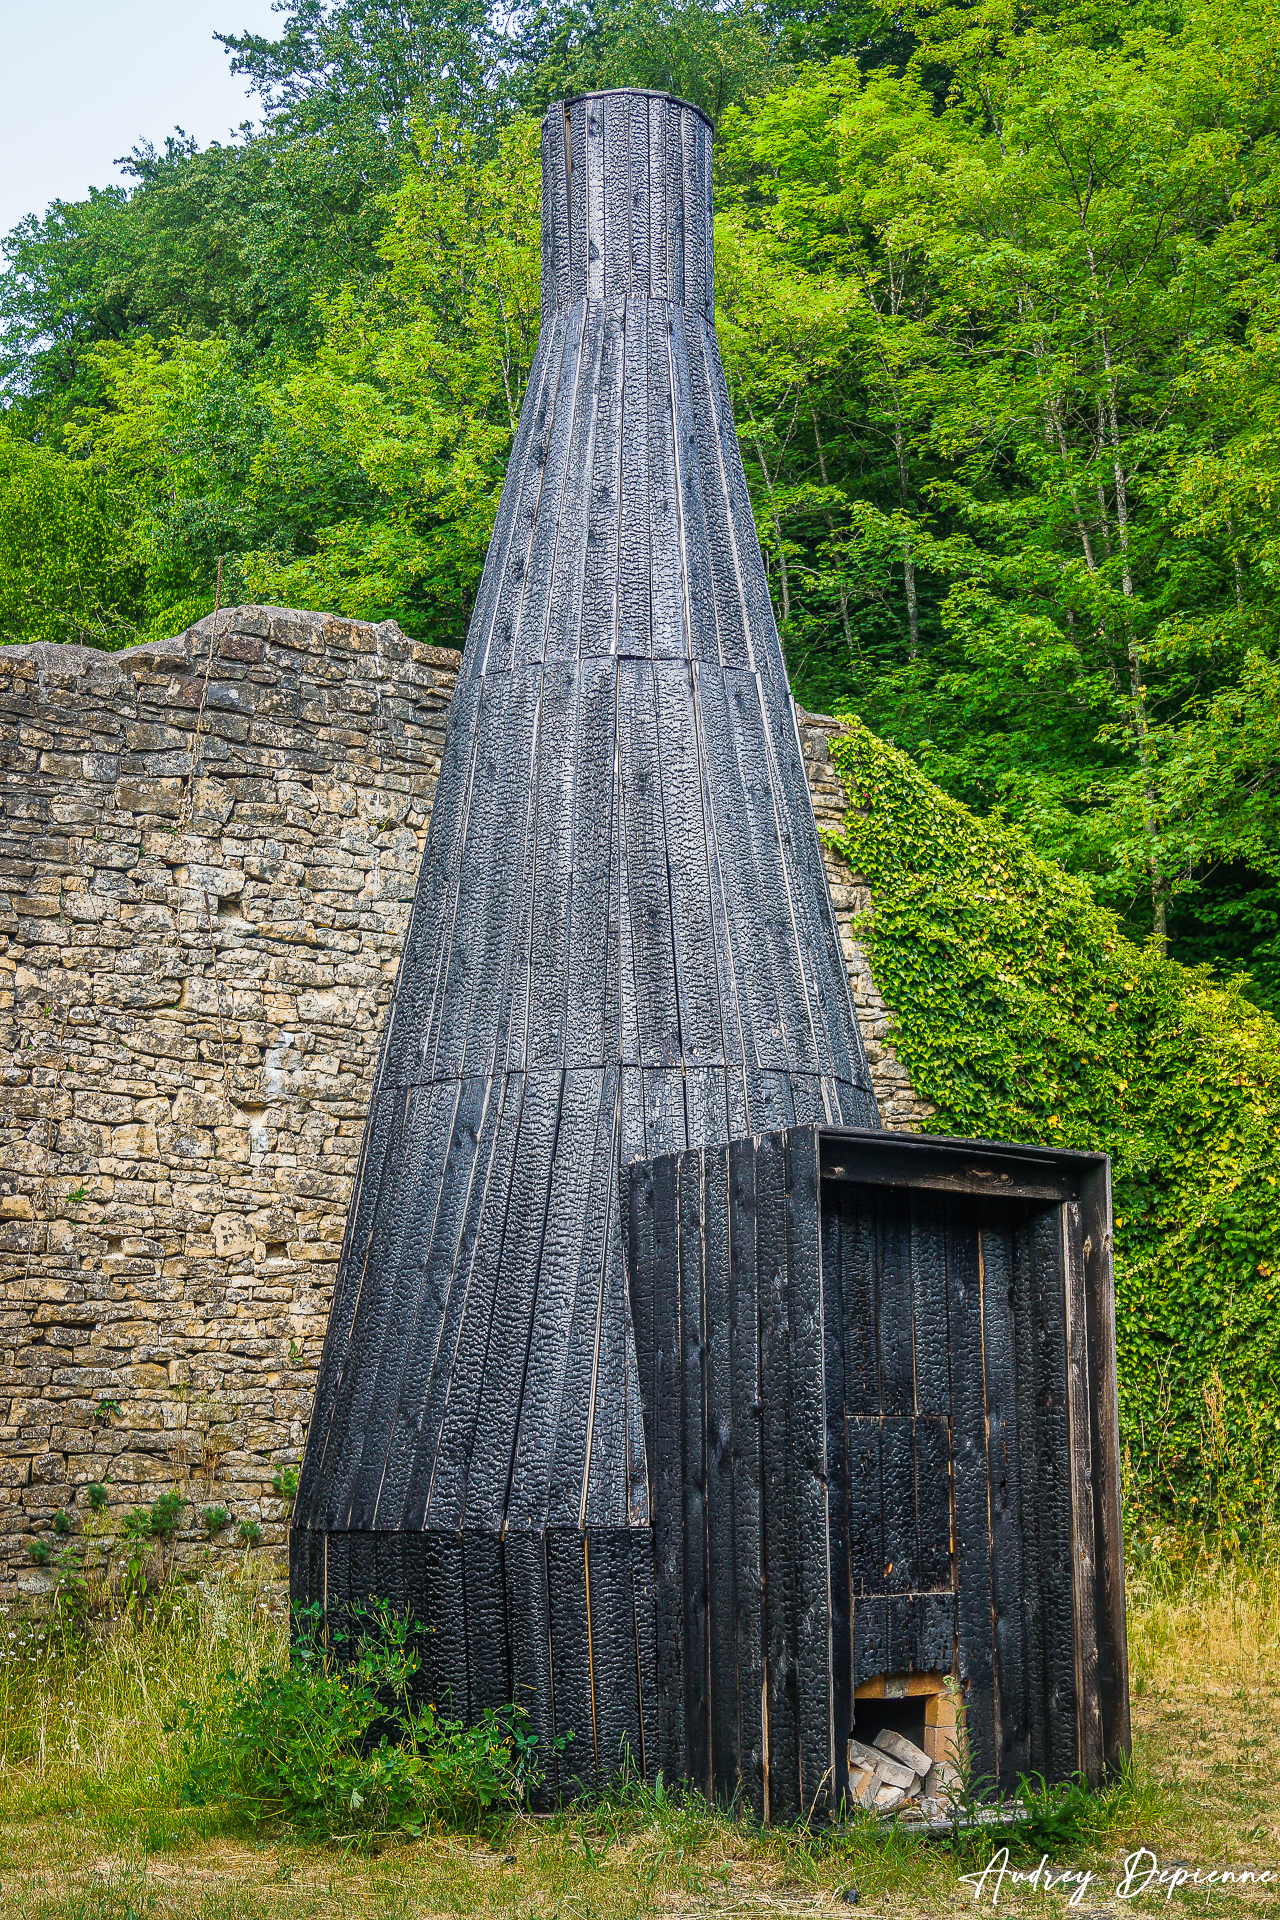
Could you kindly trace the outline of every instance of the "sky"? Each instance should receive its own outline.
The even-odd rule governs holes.
[[[226,51],[211,38],[214,31],[279,34],[283,24],[268,0],[0,0],[0,236],[30,212],[43,213],[51,200],[84,198],[89,188],[123,183],[113,161],[145,138],[160,146],[177,125],[203,145],[228,136],[244,118],[258,118],[258,102],[246,95],[244,77],[231,75]]]

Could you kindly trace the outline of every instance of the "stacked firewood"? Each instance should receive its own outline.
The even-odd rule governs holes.
[[[945,1760],[933,1760],[919,1747],[896,1731],[885,1729],[876,1734],[871,1745],[849,1738],[849,1779],[852,1794],[861,1805],[878,1813],[893,1813],[914,1803],[927,1812],[927,1803],[951,1800],[960,1782],[955,1769]]]

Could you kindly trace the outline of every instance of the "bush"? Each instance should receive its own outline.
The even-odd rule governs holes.
[[[493,1816],[516,1811],[540,1776],[535,1771],[537,1743],[522,1709],[488,1710],[479,1725],[469,1729],[438,1714],[433,1703],[415,1706],[411,1695],[419,1664],[408,1621],[381,1602],[354,1610],[354,1630],[325,1644],[317,1608],[300,1617],[287,1669],[260,1671],[247,1679],[228,1672],[209,1703],[181,1706],[176,1723],[183,1749],[181,1794],[189,1804],[220,1804],[249,1826],[286,1825],[308,1838],[366,1839],[392,1833],[416,1836],[432,1825],[475,1830]]]

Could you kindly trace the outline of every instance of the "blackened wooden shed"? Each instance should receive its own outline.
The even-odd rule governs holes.
[[[845,1790],[847,1741],[888,1692],[907,1696],[912,1675],[953,1676],[974,1774],[1012,1790],[1022,1775],[1098,1780],[1129,1748],[1108,1162],[1105,1156],[808,1126],[663,1157],[630,1171],[628,1201],[629,1267],[655,1536],[658,1765],[722,1800],[743,1791],[762,1818],[793,1818],[838,1803]]]

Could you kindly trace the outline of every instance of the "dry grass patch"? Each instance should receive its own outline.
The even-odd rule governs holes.
[[[757,1833],[703,1806],[639,1790],[548,1820],[501,1816],[473,1835],[442,1831],[360,1852],[236,1830],[221,1808],[182,1806],[172,1728],[178,1700],[210,1698],[221,1668],[247,1674],[285,1660],[284,1623],[250,1582],[190,1596],[166,1619],[120,1624],[77,1658],[13,1648],[0,1673],[0,1916],[40,1920],[406,1920],[457,1914],[598,1920],[654,1915],[850,1912],[845,1890],[859,1888],[858,1911],[901,1920],[932,1920],[973,1910],[973,1891],[961,1879],[993,1851],[985,1838],[960,1851],[862,1821],[841,1833]],[[1118,1862],[1137,1845],[1152,1847],[1164,1862],[1280,1868],[1280,1583],[1272,1572],[1208,1565],[1186,1578],[1146,1569],[1133,1581],[1130,1628],[1135,1732],[1134,1778],[1087,1810],[1082,1829],[1046,1846],[1053,1862],[1095,1875],[1075,1914],[1207,1907],[1205,1891],[1117,1903]],[[1210,1893],[1208,1912],[1252,1917],[1280,1908],[1276,1893],[1257,1888]],[[1066,1897],[1004,1885],[996,1910],[1016,1914],[1066,1914]],[[1041,1843],[1029,1839],[1014,1863],[1033,1866]]]

